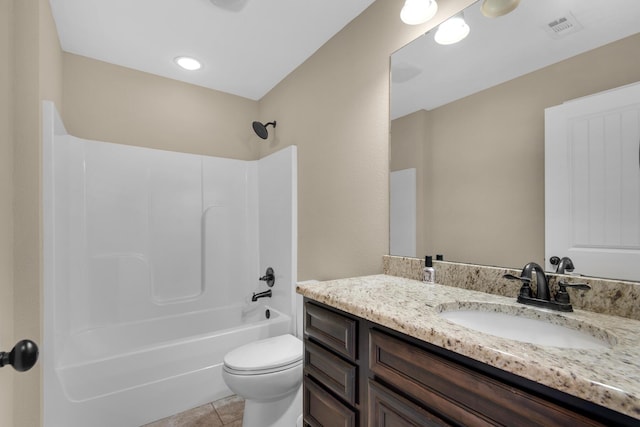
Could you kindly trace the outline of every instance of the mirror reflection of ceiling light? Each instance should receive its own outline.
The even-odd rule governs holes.
[[[509,13],[515,9],[519,4],[521,0],[484,0],[481,9],[482,14],[487,17],[493,18],[505,15]]]
[[[202,66],[202,64],[197,60],[193,58],[184,56],[180,56],[175,58],[174,61],[177,65],[186,70],[192,71],[199,70]]]
[[[443,45],[448,45],[457,43],[466,38],[470,31],[470,28],[464,19],[462,12],[461,12],[439,25],[438,29],[435,34],[434,38],[437,43]]]
[[[245,6],[248,0],[210,0],[214,5],[220,8],[230,11],[234,12],[238,12],[242,10]]]
[[[403,83],[408,81],[416,77],[421,74],[423,70],[417,66],[406,62],[402,62],[400,63],[392,65],[391,74],[391,78],[392,82],[397,83]]]
[[[433,0],[406,0],[400,14],[401,19],[405,24],[412,25],[416,25],[424,23],[434,17],[438,9],[437,1]]]

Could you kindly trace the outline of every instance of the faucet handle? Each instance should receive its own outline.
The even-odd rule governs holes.
[[[266,270],[266,271],[265,275],[259,278],[260,281],[265,281],[269,287],[273,287],[275,282],[275,277],[273,268],[269,267]]]
[[[589,290],[592,288],[588,284],[584,283],[572,283],[561,281],[558,282],[559,289],[557,293],[555,298],[557,302],[564,304],[569,304],[570,300],[569,295],[566,290],[567,287],[573,288],[581,290]]]
[[[588,284],[584,283],[570,283],[568,282],[560,281],[559,280],[558,285],[559,286],[561,291],[566,291],[566,287],[575,288],[581,290],[590,290],[591,288]]]
[[[521,276],[517,276],[510,274],[505,274],[504,273],[503,278],[511,280],[519,280],[523,282],[524,283],[530,284],[532,279],[527,277]]]
[[[517,276],[510,274],[503,274],[503,278],[511,280],[518,280],[522,282],[522,287],[520,288],[519,295],[520,297],[531,298],[532,296],[532,290],[530,286],[532,279],[528,277],[522,276]]]

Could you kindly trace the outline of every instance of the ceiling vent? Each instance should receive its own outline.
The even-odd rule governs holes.
[[[583,28],[581,24],[577,20],[569,11],[563,16],[556,19],[548,23],[545,28],[552,38],[557,39],[561,38],[573,33],[577,32]]]

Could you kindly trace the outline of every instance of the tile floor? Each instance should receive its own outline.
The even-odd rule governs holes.
[[[231,396],[175,415],[167,418],[162,419],[146,425],[142,427],[241,427],[244,407],[244,400],[236,396]]]

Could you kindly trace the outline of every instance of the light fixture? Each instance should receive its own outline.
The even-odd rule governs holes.
[[[199,70],[202,66],[202,64],[197,60],[193,58],[184,56],[180,56],[175,58],[174,61],[177,65],[186,70],[192,71]]]
[[[226,10],[234,12],[238,12],[242,10],[245,6],[248,0],[210,0],[214,5]]]
[[[484,0],[481,9],[482,14],[487,17],[493,18],[505,15],[509,13],[515,9],[519,4],[521,0]]]
[[[401,20],[408,25],[416,25],[424,23],[434,17],[438,9],[437,1],[433,0],[406,0],[400,14]]]
[[[464,39],[470,33],[470,28],[465,21],[462,11],[456,15],[439,25],[438,29],[435,34],[434,38],[437,43],[443,45],[448,45],[457,43]]]

